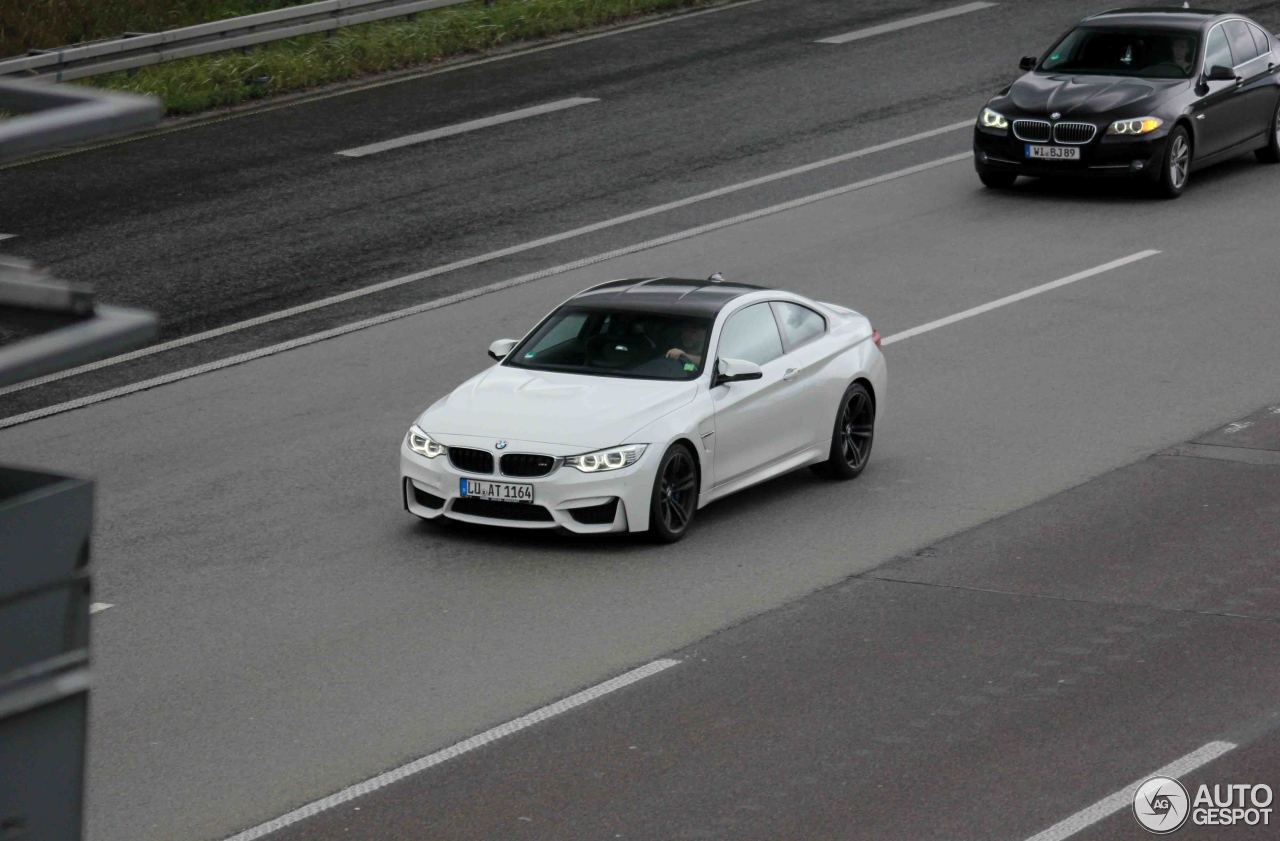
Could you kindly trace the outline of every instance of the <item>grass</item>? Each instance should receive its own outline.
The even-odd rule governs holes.
[[[311,0],[0,0],[0,57],[20,55],[34,48],[49,48],[120,35],[126,32],[152,32],[296,5]]]
[[[88,79],[85,84],[160,96],[169,114],[188,114],[272,95],[303,90],[368,74],[407,68],[507,44],[605,24],[641,14],[706,4],[712,0],[497,0],[491,6],[474,3],[426,12],[409,21],[403,18],[341,29],[329,35],[306,36],[265,45],[245,52],[220,53]]]

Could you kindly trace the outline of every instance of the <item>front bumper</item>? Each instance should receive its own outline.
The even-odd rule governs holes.
[[[1102,130],[1091,142],[1074,147],[1080,149],[1080,159],[1076,161],[1028,160],[1026,151],[1027,143],[1016,138],[1011,131],[999,133],[974,127],[974,167],[980,171],[1042,177],[1156,177],[1163,159],[1169,131],[1162,129],[1140,138],[1108,135]],[[1048,143],[1031,145],[1058,145]]]
[[[532,529],[560,528],[582,534],[647,530],[649,505],[657,463],[661,455],[650,446],[636,463],[623,469],[591,474],[560,464],[547,475],[529,478],[467,472],[454,467],[447,453],[430,460],[408,448],[407,440],[402,442],[400,454],[401,494],[405,510],[424,519],[447,518],[460,521],[513,528]],[[460,481],[465,478],[534,485],[533,502],[488,504],[478,500],[463,500]],[[547,445],[511,440],[507,452],[548,453]],[[481,441],[472,443],[453,435],[448,442],[460,446],[478,447]]]

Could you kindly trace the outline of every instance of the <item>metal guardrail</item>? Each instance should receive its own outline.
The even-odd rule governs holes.
[[[138,33],[82,45],[35,51],[25,56],[0,61],[0,75],[51,81],[64,81],[147,66],[210,53],[248,47],[303,35],[330,31],[353,25],[412,15],[428,10],[461,4],[471,0],[324,0],[317,2],[155,33]]]

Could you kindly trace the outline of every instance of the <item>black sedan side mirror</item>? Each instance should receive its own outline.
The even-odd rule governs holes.
[[[1213,65],[1205,75],[1206,81],[1236,81],[1238,78],[1233,69],[1219,65]]]
[[[1035,69],[1038,62],[1037,58],[1033,56],[1025,56],[1020,59],[1019,63],[1019,67],[1021,70],[1028,71]]]

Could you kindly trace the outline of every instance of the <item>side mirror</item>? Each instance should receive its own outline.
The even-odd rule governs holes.
[[[726,358],[717,360],[716,367],[716,372],[712,383],[712,387],[734,382],[762,379],[763,372],[760,366],[750,361]]]
[[[1206,81],[1236,81],[1238,78],[1233,69],[1219,65],[1213,65],[1205,75]]]
[[[488,346],[488,355],[495,360],[500,361],[510,354],[518,343],[518,339],[497,339]]]
[[[1034,56],[1023,56],[1019,62],[1019,68],[1024,71],[1034,70],[1039,60]]]

